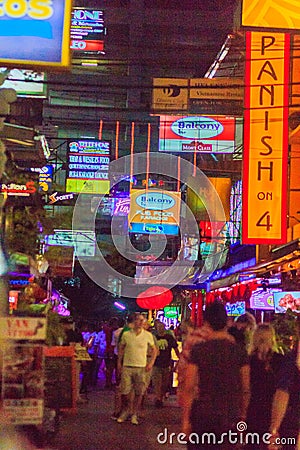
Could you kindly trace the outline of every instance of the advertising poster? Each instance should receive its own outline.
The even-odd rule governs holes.
[[[285,313],[289,308],[292,312],[300,314],[300,291],[293,291],[291,292],[278,292],[274,293],[274,297],[275,313]]]
[[[164,152],[174,152],[181,153],[186,152],[209,153],[233,153],[235,146],[235,117],[219,116],[180,116],[160,115],[159,145],[159,151]]]
[[[134,233],[157,234],[176,235],[178,234],[180,207],[181,193],[177,192],[153,189],[149,190],[137,190],[131,190],[131,195],[130,210],[128,219],[129,225],[129,231]]]
[[[44,367],[43,346],[39,345],[15,344],[10,344],[3,347],[2,393],[2,412],[5,423],[17,425],[20,424],[41,424],[43,420],[44,400]]]
[[[69,40],[71,15],[71,0],[51,0],[53,1],[43,0],[38,1],[32,0],[18,0],[14,1],[5,1],[0,3],[0,59],[2,63],[31,65],[61,67],[65,67],[69,66],[70,60]]]
[[[109,192],[110,183],[109,180],[109,173],[110,151],[111,145],[109,141],[89,140],[78,140],[68,142],[67,168],[66,185],[66,192],[71,192],[78,193],[82,192],[86,194],[104,194]]]

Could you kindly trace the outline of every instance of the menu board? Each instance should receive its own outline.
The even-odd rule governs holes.
[[[50,408],[75,411],[76,409],[76,377],[75,370],[74,347],[59,346],[55,347],[44,347],[45,363],[45,406]]]

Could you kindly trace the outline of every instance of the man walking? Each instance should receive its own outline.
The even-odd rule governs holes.
[[[119,423],[126,421],[129,415],[129,411],[133,412],[131,419],[132,424],[138,425],[138,412],[140,408],[145,385],[145,374],[152,369],[157,353],[152,334],[144,329],[143,325],[144,321],[144,315],[137,313],[134,321],[134,325],[132,329],[123,333],[119,346],[118,357],[118,370],[121,375],[121,394],[125,396],[126,401],[126,405],[117,421]],[[147,364],[147,352],[150,346],[152,350],[152,355]],[[130,391],[134,391],[134,396],[130,396]],[[133,404],[131,409],[129,403],[131,400]]]

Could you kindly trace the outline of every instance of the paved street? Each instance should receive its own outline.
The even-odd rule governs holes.
[[[101,379],[98,386],[88,394],[88,402],[79,406],[77,414],[64,414],[61,419],[59,432],[50,443],[43,447],[47,450],[155,450],[163,449],[172,450],[185,449],[185,445],[175,442],[171,445],[169,436],[167,444],[165,434],[161,438],[161,444],[157,440],[157,435],[167,429],[168,435],[180,432],[180,409],[177,404],[175,395],[170,396],[163,408],[159,409],[154,407],[151,395],[145,408],[144,415],[139,425],[132,425],[130,421],[120,424],[111,419],[113,408],[114,391],[103,390]],[[32,450],[42,448],[30,438],[30,443],[25,442],[23,431],[20,435],[18,442],[15,435],[11,434],[11,440],[8,439],[8,433],[7,429],[1,433],[0,450]]]
[[[129,422],[119,424],[110,418],[112,412],[113,398],[113,392],[103,390],[94,392],[89,395],[89,400],[88,404],[78,407],[78,412],[76,416],[64,416],[61,422],[61,426],[59,434],[53,443],[53,448],[60,450],[124,450],[146,450],[171,449],[175,450],[185,448],[184,445],[165,445],[157,443],[157,435],[167,428],[169,433],[176,433],[180,432],[180,410],[176,403],[176,397],[172,396],[168,399],[164,408],[158,409],[154,407],[152,399],[150,399],[144,413],[144,417],[139,426],[133,425]]]

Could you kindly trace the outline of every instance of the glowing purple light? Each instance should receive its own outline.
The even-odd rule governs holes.
[[[114,306],[119,309],[124,310],[126,310],[125,304],[124,306],[123,304],[116,301],[115,303],[114,301]]]

